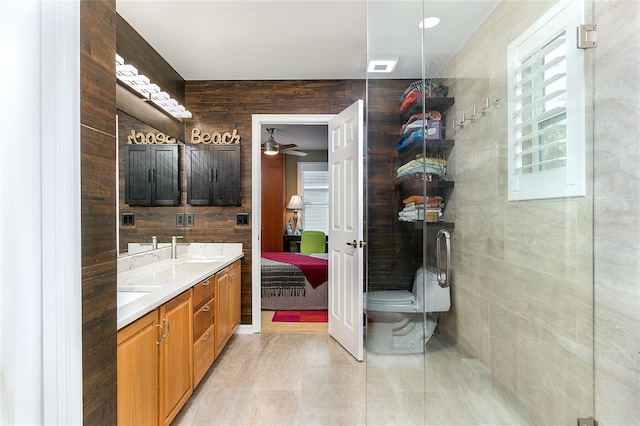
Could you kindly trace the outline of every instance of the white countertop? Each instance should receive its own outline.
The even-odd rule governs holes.
[[[152,255],[158,260],[135,267],[136,261],[141,264],[143,259],[148,262],[149,254],[133,255],[119,260],[117,282],[118,297],[120,300],[135,299],[123,305],[121,301],[117,310],[117,330],[122,328],[185,291],[244,256],[242,252],[242,244],[230,244],[203,243],[199,244],[182,244],[183,252],[186,246],[186,253],[179,254],[177,259],[168,259],[163,256]]]

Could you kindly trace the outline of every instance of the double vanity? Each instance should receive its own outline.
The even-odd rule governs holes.
[[[242,244],[224,243],[177,244],[176,257],[172,259],[172,248],[168,247],[118,258],[118,305],[117,309],[118,347],[117,375],[118,379],[118,425],[168,425],[173,420],[199,383],[240,323],[240,300]]]

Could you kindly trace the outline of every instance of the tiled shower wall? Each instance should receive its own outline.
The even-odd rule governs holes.
[[[506,46],[556,3],[531,1],[503,1],[450,62],[441,75],[450,79],[450,94],[455,97],[454,109],[449,113],[448,137],[455,140],[455,149],[449,159],[449,175],[456,185],[446,209],[447,219],[457,223],[453,236],[453,261],[452,310],[443,317],[441,329],[457,341],[462,349],[481,361],[491,372],[495,388],[516,399],[521,406],[541,424],[573,424],[576,418],[594,414],[593,399],[595,394],[595,414],[600,424],[632,424],[638,421],[640,385],[640,308],[640,219],[640,152],[638,145],[640,42],[632,33],[638,29],[640,4],[635,1],[595,2],[595,21],[598,25],[599,46],[593,54],[594,76],[595,146],[587,145],[587,197],[516,202],[507,202],[507,117],[506,104],[507,65]],[[482,107],[487,96],[492,101],[501,98],[501,107],[454,131],[451,118],[471,115],[473,106]]]
[[[596,1],[595,12],[599,41],[595,54],[594,80],[595,88],[595,182],[594,186],[595,208],[595,397],[595,416],[601,425],[617,425],[638,424],[640,420],[640,120],[640,39],[637,34],[640,27],[640,1]]]

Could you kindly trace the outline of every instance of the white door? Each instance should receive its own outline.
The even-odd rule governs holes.
[[[329,242],[329,333],[359,361],[363,361],[363,251],[362,247],[363,231],[363,100],[358,100],[329,122],[329,189],[330,193]]]

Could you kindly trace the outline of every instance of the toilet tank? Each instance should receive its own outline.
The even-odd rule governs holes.
[[[450,296],[450,287],[443,288],[438,284],[436,272],[434,271],[421,267],[417,271],[414,280],[412,293],[414,294],[419,305],[422,306],[425,312],[444,312],[449,310],[451,305]]]

